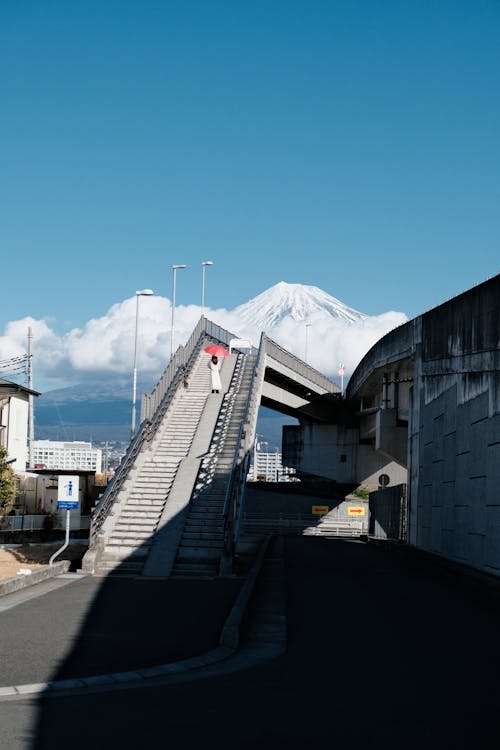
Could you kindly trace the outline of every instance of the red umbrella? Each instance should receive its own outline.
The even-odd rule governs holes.
[[[219,345],[212,344],[204,348],[206,352],[213,356],[221,357],[225,357],[229,355],[229,352],[223,347]]]

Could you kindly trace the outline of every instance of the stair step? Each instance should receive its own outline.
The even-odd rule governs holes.
[[[179,548],[179,552],[182,552],[191,550],[201,556],[200,553],[202,549],[204,554],[205,553],[211,550],[218,552],[223,548],[223,539],[209,539],[200,540],[194,539],[185,539],[187,540],[182,540]]]
[[[149,530],[142,526],[136,531],[129,530],[122,528],[115,527],[109,538],[115,538],[119,535],[122,539],[126,537],[133,540],[143,538],[148,538],[150,534]]]
[[[213,548],[211,549],[205,549],[201,550],[198,548],[181,547],[178,551],[176,560],[184,562],[187,560],[194,560],[199,563],[204,563],[220,559],[222,552],[222,548],[218,549]]]
[[[134,490],[130,493],[130,497],[144,497],[146,496],[152,499],[157,499],[165,496],[167,490],[170,489],[171,485],[167,487],[157,488],[152,486],[148,487],[145,486],[143,487],[136,486]]]
[[[125,507],[148,507],[161,508],[164,504],[166,498],[161,499],[161,498],[155,499],[142,496],[138,496],[129,499]]]
[[[134,562],[126,559],[124,560],[101,560],[97,568],[97,574],[100,575],[138,575],[142,572],[144,565],[144,561],[138,561]]]
[[[114,536],[118,534],[122,535],[123,532],[138,533],[136,538],[139,538],[139,535],[146,534],[146,536],[150,536],[155,530],[157,525],[157,520],[152,522],[145,524],[135,522],[133,523],[129,523],[120,521],[116,524]]]
[[[197,567],[190,567],[185,570],[174,567],[171,577],[180,579],[203,578],[214,578],[218,576],[218,564],[217,566]]]
[[[221,517],[223,514],[223,503],[220,503],[212,505],[198,505],[197,503],[192,505],[191,512],[196,514],[205,516],[206,515],[210,517]]]
[[[114,542],[110,540],[106,546],[106,550],[104,559],[115,560],[122,560],[129,557],[136,558],[146,558],[149,553],[149,544],[143,543],[137,547],[133,545],[128,545],[118,542]]]

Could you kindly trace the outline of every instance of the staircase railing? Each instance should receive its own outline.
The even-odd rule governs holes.
[[[92,547],[107,516],[124,482],[127,478],[128,474],[141,450],[143,444],[146,438],[148,428],[148,424],[144,422],[140,427],[137,433],[132,439],[125,454],[115,472],[114,476],[108,484],[105,491],[99,500],[92,512],[89,539],[89,547]]]
[[[339,386],[332,381],[326,376],[313,368],[302,360],[289,352],[264,334],[263,341],[265,352],[268,356],[278,361],[282,364],[287,365],[297,373],[323,388],[329,393],[341,391]]]
[[[224,553],[226,557],[232,559],[237,541],[239,537],[240,525],[243,513],[246,485],[250,456],[250,450],[254,442],[257,417],[257,412],[260,401],[260,387],[256,386],[263,377],[265,365],[265,348],[264,343],[265,335],[262,334],[258,355],[253,367],[245,409],[239,431],[225,499],[224,512]]]
[[[179,346],[152,392],[143,396],[141,402],[141,422],[138,432],[132,440],[114,476],[93,511],[90,535],[90,545],[94,542],[145,442],[151,442],[184,374],[190,369],[200,349],[207,340],[229,346],[234,334],[202,316],[185,345]],[[257,356],[253,371],[244,417],[241,424],[224,508],[226,548],[233,550],[238,536],[244,498],[249,459],[249,452],[254,440],[259,402],[260,388],[256,388],[257,378],[263,379],[266,354],[293,369],[330,392],[338,391],[338,386],[323,375],[281,347],[262,333],[259,348],[244,351]]]
[[[161,407],[165,396],[179,371],[187,366],[195,351],[201,343],[199,339],[203,336],[217,343],[228,345],[234,335],[220,326],[211,322],[202,316],[190,337],[184,346],[179,346],[173,357],[161,376],[157,384],[151,393],[143,395],[141,403],[141,421],[145,419],[154,420],[157,412]]]
[[[92,546],[119,493],[145,442],[151,442],[183,376],[191,367],[203,343],[208,340],[228,346],[235,335],[202,316],[185,345],[179,346],[151,394],[143,395],[141,403],[141,423],[112,479],[93,510],[90,533],[89,546]]]

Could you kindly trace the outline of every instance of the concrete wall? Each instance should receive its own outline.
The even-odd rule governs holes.
[[[489,281],[422,316],[422,336],[415,349],[415,380],[410,407],[409,460],[410,542],[425,549],[494,574],[500,573],[500,276]]]
[[[394,460],[381,451],[375,450],[372,446],[359,444],[359,429],[332,424],[328,425],[320,425],[312,423],[304,423],[300,427],[286,426],[283,430],[283,462],[305,473],[329,478],[343,484],[351,483],[362,484],[369,489],[375,489],[379,486],[378,477],[383,473],[389,476],[391,485],[406,482],[406,466]]]

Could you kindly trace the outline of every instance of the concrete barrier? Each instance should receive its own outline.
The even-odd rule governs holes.
[[[54,563],[52,566],[47,565],[33,570],[30,575],[20,575],[2,580],[0,580],[0,597],[39,583],[48,579],[67,572],[71,564],[69,560],[65,560]]]
[[[223,628],[219,642],[220,646],[236,650],[239,645],[241,626],[248,607],[249,602],[253,592],[264,561],[265,557],[272,535],[268,535],[262,543],[255,562],[250,570]]]

